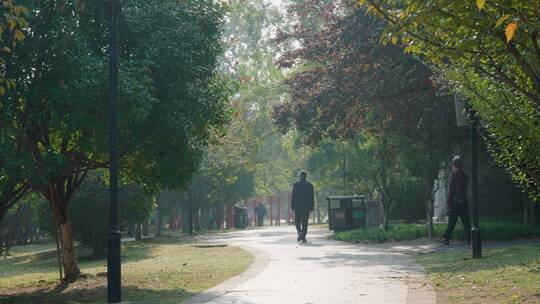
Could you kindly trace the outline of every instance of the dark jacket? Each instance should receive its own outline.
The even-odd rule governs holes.
[[[261,204],[260,204],[256,206],[255,211],[256,212],[258,217],[263,217],[267,215],[267,211],[265,206]]]
[[[467,195],[468,175],[462,170],[458,170],[452,174],[450,179],[448,196],[447,201],[447,205],[449,209],[453,209],[458,207],[462,207],[467,205]]]
[[[291,209],[296,210],[305,210],[314,211],[314,190],[313,185],[305,180],[301,180],[293,184],[293,189],[291,199]]]

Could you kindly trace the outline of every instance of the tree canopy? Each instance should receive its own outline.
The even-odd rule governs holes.
[[[403,53],[403,48],[392,44],[381,44],[385,22],[366,15],[364,10],[346,2],[329,2],[313,0],[291,5],[292,20],[299,20],[292,25],[292,30],[284,31],[277,37],[279,41],[293,40],[298,42],[299,47],[284,54],[277,62],[284,68],[297,67],[286,81],[292,91],[290,99],[275,106],[274,115],[276,122],[285,130],[296,128],[306,143],[316,147],[327,138],[350,141],[353,154],[364,154],[371,161],[355,164],[371,174],[363,177],[371,180],[371,188],[375,189],[387,209],[397,200],[390,193],[408,173],[416,179],[425,195],[422,199],[432,206],[435,183],[444,160],[450,158],[459,140],[459,132],[454,122],[453,99],[435,86],[430,69],[415,57]],[[305,20],[318,20],[315,25]]]
[[[363,0],[359,2],[371,15],[385,19],[388,23],[383,40],[402,45],[407,52],[420,55],[435,66],[441,82],[467,98],[478,114],[480,123],[485,130],[485,137],[495,158],[534,199],[538,199],[540,194],[540,127],[538,123],[540,116],[540,48],[538,43],[540,18],[537,13],[540,5],[537,1],[433,1],[409,0],[405,1],[383,0]]]
[[[67,2],[59,5],[56,1],[40,1],[29,4],[27,38],[10,53],[6,65],[6,77],[15,81],[18,86],[7,92],[0,108],[2,148],[3,175],[17,184],[23,183],[43,194],[49,202],[60,230],[66,276],[79,273],[74,260],[68,212],[69,202],[89,171],[108,166],[106,86],[106,37],[103,30],[106,24],[103,2]],[[228,82],[216,75],[218,58],[223,49],[221,38],[225,6],[214,1],[181,2],[171,1],[126,1],[120,19],[120,77],[119,81],[120,125],[120,164],[126,178],[137,180],[148,190],[185,185],[196,170],[206,146],[221,134],[220,128],[229,120],[225,107],[228,95]]]

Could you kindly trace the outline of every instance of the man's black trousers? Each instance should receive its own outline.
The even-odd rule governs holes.
[[[447,229],[444,235],[444,240],[450,240],[458,219],[460,217],[462,224],[464,228],[464,232],[466,239],[467,243],[470,243],[471,233],[471,225],[468,207],[465,203],[465,205],[459,206],[455,209],[449,211],[449,220]]]
[[[310,213],[310,210],[304,210],[299,209],[295,210],[295,221],[296,229],[300,238],[303,239],[306,237],[308,229],[308,225]]]

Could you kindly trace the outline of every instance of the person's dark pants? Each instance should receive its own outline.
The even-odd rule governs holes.
[[[259,226],[263,226],[264,218],[263,216],[257,216],[257,225]]]
[[[455,227],[457,223],[458,218],[460,218],[464,228],[464,232],[466,239],[467,243],[470,243],[471,235],[471,225],[468,207],[466,204],[465,206],[461,206],[449,212],[449,220],[447,229],[443,237],[446,240],[450,240]]]
[[[306,235],[307,235],[308,227],[310,212],[309,210],[295,210],[295,224],[297,232],[300,238],[301,239],[305,239]]]

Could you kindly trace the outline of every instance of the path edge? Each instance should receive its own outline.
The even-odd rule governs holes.
[[[270,256],[266,251],[248,246],[242,246],[244,245],[238,247],[250,253],[254,256],[254,260],[244,272],[221,283],[193,297],[181,302],[181,304],[199,304],[208,303],[213,300],[226,294],[231,290],[245,282],[255,277],[263,271],[267,267],[270,260]]]
[[[437,304],[437,297],[430,276],[422,265],[414,260],[411,256],[406,257],[412,262],[418,266],[420,271],[419,275],[409,277],[407,281],[408,289],[406,301],[406,304]]]

